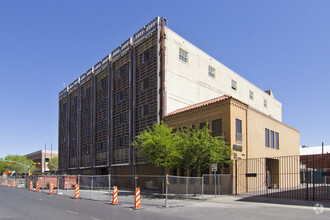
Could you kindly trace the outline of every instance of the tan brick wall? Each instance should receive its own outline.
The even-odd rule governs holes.
[[[300,141],[299,131],[281,122],[276,120],[253,109],[249,107],[248,112],[248,153],[247,151],[248,158],[271,157],[287,156],[292,155],[299,155]],[[265,147],[265,128],[272,130],[279,133],[279,150],[274,149]]]

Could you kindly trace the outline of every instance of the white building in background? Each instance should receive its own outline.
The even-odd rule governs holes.
[[[282,121],[282,104],[276,99],[270,90],[264,91],[236,73],[206,53],[183,38],[167,27],[165,27],[166,38],[165,43],[165,60],[165,74],[167,102],[167,114],[184,107],[224,95],[229,95],[247,104],[251,107],[279,121]]]
[[[300,149],[300,155],[311,155],[322,154],[322,146],[317,146],[311,147],[305,146],[301,146]],[[330,145],[328,145],[323,147],[323,154],[327,154],[330,153]]]

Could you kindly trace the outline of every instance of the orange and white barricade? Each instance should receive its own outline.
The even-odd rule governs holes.
[[[54,190],[54,186],[53,183],[50,183],[50,189],[49,193],[50,195],[53,194]]]
[[[39,182],[36,182],[36,192],[39,192],[40,191],[40,187]]]
[[[117,194],[117,186],[114,186],[113,193],[113,199],[112,204],[114,205],[118,203]]]
[[[15,188],[15,180],[13,180],[12,185],[13,188]]]
[[[135,197],[135,209],[139,209],[140,207],[140,188],[136,188]]]
[[[29,189],[32,190],[33,190],[33,184],[31,180],[30,182]]]
[[[79,199],[79,184],[76,184],[75,189],[75,199]]]
[[[5,180],[5,186],[8,186],[8,180]]]

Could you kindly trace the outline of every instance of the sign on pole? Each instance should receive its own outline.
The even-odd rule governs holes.
[[[217,172],[217,164],[213,164],[211,166],[212,168],[212,172]]]

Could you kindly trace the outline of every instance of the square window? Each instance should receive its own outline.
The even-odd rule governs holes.
[[[147,104],[143,106],[142,109],[142,116],[146,116],[149,115],[150,111],[150,109],[149,104]]]
[[[236,142],[242,142],[242,121],[240,119],[236,119]]]
[[[142,90],[145,90],[149,88],[150,84],[150,82],[149,77],[147,77],[143,79],[142,86]]]
[[[188,61],[188,52],[180,48],[179,51],[179,59],[182,60],[182,61],[187,63]]]
[[[119,115],[118,116],[118,125],[125,123],[124,122],[124,114],[123,113]]]
[[[266,128],[265,131],[265,146],[268,147],[270,146],[269,135],[269,129]]]
[[[124,144],[125,140],[124,137],[119,137],[117,140],[118,144],[117,142],[118,148],[123,148],[125,146],[125,142]]]
[[[277,149],[278,151],[279,147],[279,133],[275,132],[275,149]]]
[[[90,95],[90,88],[87,88],[85,91],[85,98],[88,98]]]
[[[267,100],[264,99],[264,107],[268,108],[267,107]]]
[[[215,78],[215,68],[214,68],[210,66],[209,65],[208,75],[213,78]]]
[[[125,99],[125,91],[120,91],[118,94],[118,102],[119,102]]]
[[[250,90],[249,93],[249,97],[252,101],[254,98],[254,92]]]
[[[100,84],[100,88],[103,89],[105,88],[106,84],[106,80],[104,77],[102,80],[101,78]]]
[[[231,82],[231,88],[235,90],[237,90],[237,82],[233,80]]]
[[[118,73],[119,78],[120,78],[124,76],[126,72],[126,67],[125,69],[126,65],[122,65],[118,70],[119,75]]]
[[[145,51],[144,51],[142,55],[142,63],[145,63],[149,61],[150,59],[150,50],[149,49]]]

